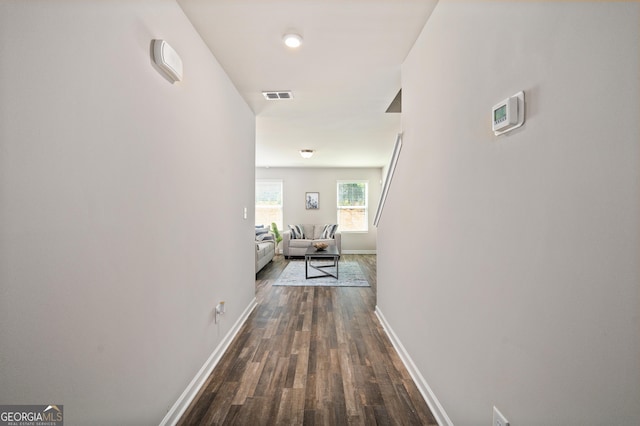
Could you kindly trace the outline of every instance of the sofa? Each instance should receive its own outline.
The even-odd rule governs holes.
[[[255,253],[255,272],[256,274],[266,265],[273,260],[275,253],[275,236],[266,228],[260,226],[256,226]]]
[[[324,242],[337,247],[339,253],[341,253],[341,235],[337,230],[337,225],[305,224],[301,225],[289,225],[289,230],[282,232],[282,252],[286,259],[292,256],[304,256],[306,251],[313,243],[320,242]],[[332,228],[327,229],[328,225]]]

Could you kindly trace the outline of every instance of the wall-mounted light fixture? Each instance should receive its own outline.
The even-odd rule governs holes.
[[[304,149],[299,151],[300,155],[304,158],[307,159],[312,157],[314,153],[314,150],[308,149]]]
[[[176,81],[181,81],[183,73],[183,66],[181,58],[177,53],[166,41],[157,39],[153,41],[153,57],[154,61],[171,80]]]

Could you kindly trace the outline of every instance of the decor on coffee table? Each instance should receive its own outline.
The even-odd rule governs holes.
[[[319,209],[319,193],[317,192],[307,192],[305,198],[305,205],[307,210],[312,209]]]
[[[328,244],[324,242],[315,242],[317,243],[313,243],[313,247],[317,250],[320,251],[325,250],[328,246]]]

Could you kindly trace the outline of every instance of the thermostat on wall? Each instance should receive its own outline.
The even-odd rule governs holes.
[[[492,109],[492,129],[495,135],[499,135],[505,133],[521,126],[524,124],[525,114],[524,92],[521,91],[495,105]]]

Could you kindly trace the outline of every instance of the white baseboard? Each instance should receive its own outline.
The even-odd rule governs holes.
[[[256,298],[253,299],[220,343],[215,349],[178,399],[167,413],[161,422],[159,426],[172,426],[176,425],[210,375],[233,340],[238,333],[250,314],[257,305]]]
[[[341,254],[377,254],[377,250],[342,250]]]
[[[453,424],[430,387],[420,372],[404,347],[384,317],[384,316],[377,305],[375,312],[385,331],[399,355],[403,363],[407,369],[439,425],[444,426],[453,426]]]

